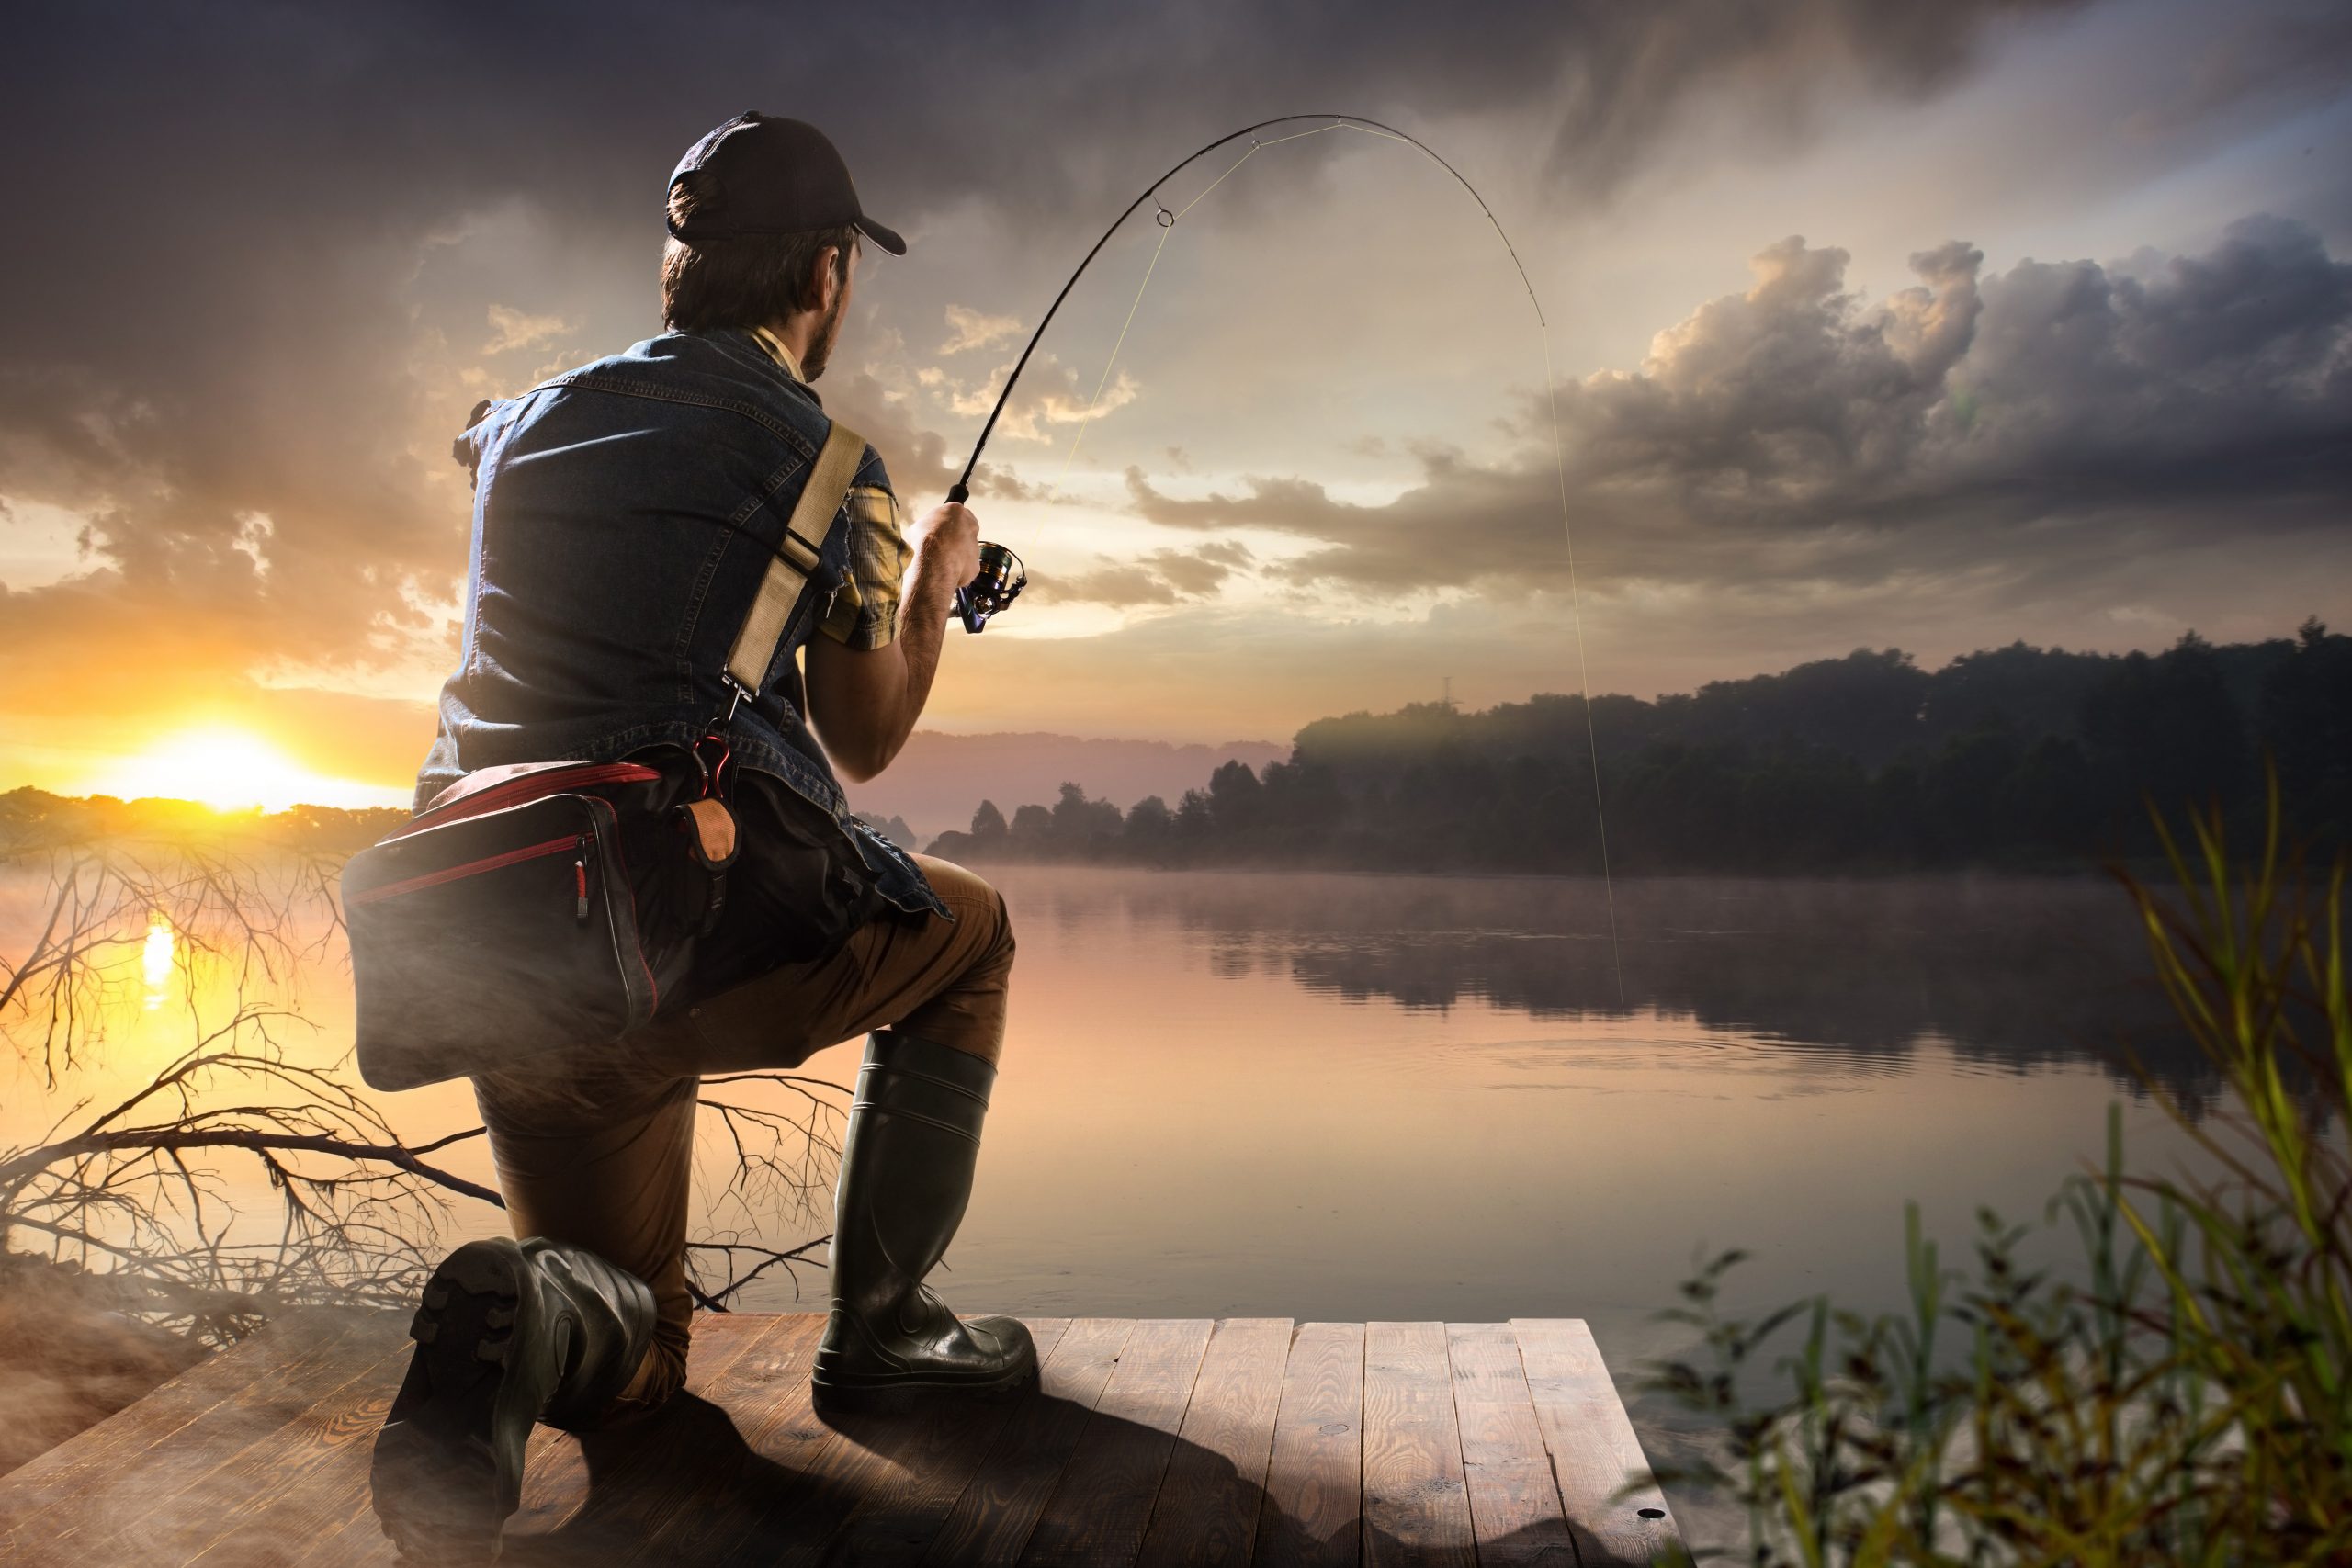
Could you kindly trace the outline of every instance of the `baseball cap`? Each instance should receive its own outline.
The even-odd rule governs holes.
[[[683,225],[673,217],[667,222],[672,236],[689,244],[744,235],[790,233],[852,224],[891,254],[905,255],[906,243],[897,231],[864,215],[843,159],[821,131],[805,121],[748,111],[710,130],[689,149],[671,175],[670,190],[687,180],[697,205]]]

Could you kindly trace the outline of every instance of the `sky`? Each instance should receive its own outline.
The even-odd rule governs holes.
[[[867,210],[909,237],[903,259],[868,248],[822,397],[881,451],[911,514],[944,493],[1019,349],[1088,245],[1152,177],[1214,136],[1277,115],[1365,117],[1412,132],[1468,177],[1525,265],[1526,284],[1476,198],[1415,148],[1323,117],[1297,120],[1182,167],[1103,249],[1044,339],[981,463],[973,509],[1029,565],[1032,590],[979,639],[952,634],[924,726],[1202,742],[1283,739],[1314,717],[1451,695],[1470,707],[1580,688],[1648,695],[1874,646],[1928,662],[2012,640],[2102,650],[2283,635],[2307,615],[2352,620],[2352,10],[2290,0],[1967,0],[1925,7],[1838,0],[1080,6],[967,6],[74,5],[12,21],[0,82],[0,785],[163,794],[249,737],[326,803],[405,802],[458,640],[469,496],[448,446],[472,405],[656,333],[662,189],[684,147],[745,107],[811,119],[842,148]]]

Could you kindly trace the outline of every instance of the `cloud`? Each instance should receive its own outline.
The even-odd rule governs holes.
[[[2173,76],[2130,116],[2121,129],[2130,135],[2145,138],[2235,108],[2246,100],[2333,95],[2341,91],[2347,68],[2352,68],[2352,13],[2324,1],[2224,17],[2217,33],[2201,48],[2169,62]]]
[[[1036,580],[1029,595],[1040,602],[1096,604],[1116,608],[1161,605],[1215,598],[1222,585],[1236,573],[1247,570],[1254,558],[1248,547],[1237,541],[1216,541],[1189,549],[1161,548],[1128,561],[1098,555],[1096,568],[1073,573],[1064,572]]]
[[[1098,373],[1093,384],[1083,383],[1078,371],[1048,354],[1032,359],[997,423],[995,434],[1035,442],[1052,442],[1059,439],[1047,426],[1079,424],[1130,405],[1141,396],[1141,386],[1125,367],[1118,367],[1105,383]],[[973,419],[983,419],[995,405],[1016,362],[1007,360],[977,383],[945,382],[946,405],[953,413]]]
[[[1873,306],[1844,288],[1845,252],[1787,238],[1758,254],[1750,289],[1707,302],[1658,334],[1638,373],[1603,372],[1560,389],[1570,522],[1612,579],[1737,586],[1764,581],[1857,585],[2006,557],[2016,571],[2048,573],[2043,589],[2095,578],[2123,541],[2189,540],[2222,528],[2247,538],[2341,525],[2352,465],[2352,265],[2333,259],[2307,226],[2256,217],[2235,223],[2208,254],[2118,264],[2026,262],[1987,277],[1980,252],[1954,242],[1912,257],[1918,283]],[[1319,546],[1270,568],[1272,576],[1379,592],[1473,584],[1503,594],[1566,577],[1560,495],[1549,449],[1530,444],[1509,462],[1476,464],[1450,450],[1422,451],[1420,481],[1384,506],[1341,502],[1306,479],[1255,476],[1242,492],[1176,497],[1130,468],[1128,491],[1136,514],[1172,528],[1264,529]],[[1540,405],[1525,428],[1545,428]]]
[[[494,329],[492,337],[481,346],[482,355],[495,355],[512,350],[540,346],[576,329],[576,324],[555,315],[530,314],[495,302],[487,308],[488,323]]]
[[[949,337],[942,344],[939,352],[944,355],[954,355],[988,346],[1020,333],[1022,324],[1017,319],[1010,316],[986,314],[965,306],[950,303],[944,307],[945,318],[951,330]]]

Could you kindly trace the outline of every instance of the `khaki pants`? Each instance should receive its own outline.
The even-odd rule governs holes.
[[[648,1357],[605,1418],[614,1422],[658,1407],[683,1383],[692,1323],[684,1257],[697,1089],[702,1074],[794,1067],[826,1046],[889,1026],[996,1062],[1002,1046],[1013,942],[1002,897],[978,875],[951,863],[919,854],[913,857],[956,919],[889,911],[861,928],[831,959],[778,967],[604,1047],[551,1057],[549,1066],[480,1075],[472,1079],[514,1235],[542,1235],[585,1247],[647,1281],[658,1302],[659,1320]]]

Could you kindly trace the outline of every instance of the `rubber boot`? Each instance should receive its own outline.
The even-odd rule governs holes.
[[[960,1322],[922,1281],[943,1257],[966,1212],[978,1154],[980,1130],[996,1073],[993,1065],[974,1055],[896,1032],[873,1033],[849,1117],[840,1166],[831,1249],[831,1305],[812,1368],[812,1399],[820,1410],[897,1410],[925,1396],[947,1392],[997,1396],[1035,1386],[1037,1365],[1034,1341],[1019,1321],[996,1315]]]
[[[407,1561],[427,1564],[494,1561],[506,1518],[519,1506],[526,1446],[537,1421],[567,1428],[591,1424],[630,1381],[650,1342],[657,1309],[647,1284],[582,1247],[533,1236],[471,1241],[452,1252],[433,1273],[409,1332],[417,1348],[374,1447],[370,1490],[381,1526]]]

